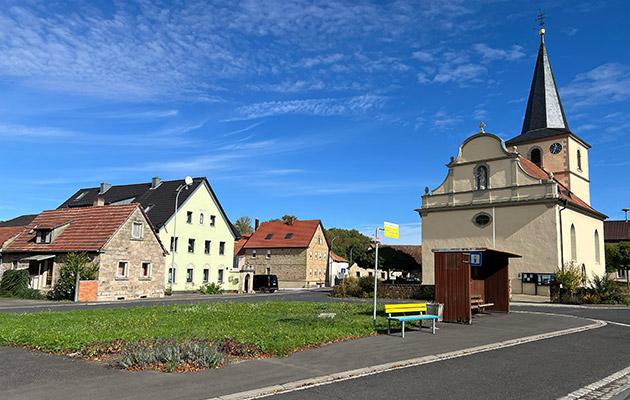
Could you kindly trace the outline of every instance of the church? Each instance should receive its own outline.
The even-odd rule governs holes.
[[[603,222],[607,217],[590,206],[588,151],[591,146],[570,130],[553,76],[544,40],[545,29],[540,29],[541,41],[521,134],[507,141],[483,130],[485,125],[481,122],[479,133],[467,138],[460,146],[456,157],[451,157],[446,178],[442,184],[432,191],[426,188],[419,211],[422,221],[423,284],[434,284],[434,249],[491,248],[519,254],[523,258],[511,259],[509,275],[512,293],[548,295],[548,285],[528,281],[533,276],[550,277],[559,267],[572,263],[578,266],[586,278],[605,273]]]

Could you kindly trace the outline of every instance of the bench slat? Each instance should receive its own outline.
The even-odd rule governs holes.
[[[415,304],[389,304],[384,306],[386,313],[395,313],[416,312],[427,312],[427,307],[426,303],[417,303]]]

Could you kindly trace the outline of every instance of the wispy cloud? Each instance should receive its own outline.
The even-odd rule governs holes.
[[[615,63],[606,63],[588,72],[577,75],[575,79],[566,87],[561,90],[561,95],[569,99],[574,106],[587,106],[611,103],[624,101],[630,99],[630,65]]]
[[[387,99],[385,96],[367,94],[360,96],[337,99],[333,98],[280,101],[257,103],[241,107],[237,111],[237,115],[234,120],[242,119],[246,120],[288,114],[327,116],[342,115],[349,116],[362,115],[369,111],[376,109],[382,106]]]
[[[523,51],[523,47],[519,45],[513,45],[510,49],[506,50],[497,48],[493,48],[484,43],[481,43],[473,45],[473,49],[481,56],[482,60],[486,63],[499,60],[514,61],[522,58],[526,55]]]

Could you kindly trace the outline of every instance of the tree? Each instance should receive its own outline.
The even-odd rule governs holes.
[[[370,260],[372,260],[371,264],[373,265],[373,256],[370,258],[368,251],[370,247],[370,238],[362,234],[355,229],[349,230],[337,228],[331,228],[325,231],[328,240],[332,245],[332,251],[336,254],[350,261],[355,262],[362,268],[369,268]],[[349,256],[352,250],[352,257]]]
[[[249,234],[254,232],[254,230],[252,226],[252,222],[250,217],[246,216],[242,216],[235,221],[234,225],[240,234]]]
[[[92,280],[96,279],[97,274],[99,267],[98,263],[93,263],[90,258],[85,252],[77,253],[72,252],[67,255],[65,263],[60,268],[60,276],[54,287],[49,294],[53,299],[66,299],[70,300],[74,298],[77,273],[79,274],[80,280]]]
[[[407,271],[420,270],[421,266],[411,255],[407,253],[389,246],[379,246],[379,269],[387,271],[389,280],[391,271]]]
[[[276,218],[268,220],[267,222],[275,222],[280,221],[287,222],[291,220],[296,221],[297,219],[297,217],[293,215],[288,215],[284,214],[281,218]]]
[[[628,270],[630,270],[630,242],[621,242],[618,244],[605,244],[606,260],[606,272],[610,273],[615,272],[618,270],[626,270],[626,276],[628,276]],[[630,286],[630,279],[627,284]]]

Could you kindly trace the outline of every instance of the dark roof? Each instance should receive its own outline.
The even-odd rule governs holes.
[[[23,215],[6,221],[0,222],[0,227],[19,227],[28,225],[37,215],[38,214],[31,214],[29,215]]]
[[[282,221],[271,221],[261,223],[259,227],[251,236],[242,248],[252,248],[256,249],[265,248],[304,248],[308,247],[316,231],[317,227],[321,224],[321,220],[296,220],[292,224]],[[287,233],[294,233],[288,238]],[[270,239],[265,239],[271,235]]]
[[[174,212],[176,196],[176,191],[184,182],[183,178],[182,180],[163,181],[153,190],[151,182],[146,183],[123,185],[113,185],[103,193],[99,195],[100,187],[86,188],[80,189],[62,204],[57,209],[65,208],[88,207],[92,206],[96,197],[103,197],[106,206],[122,202],[140,203],[147,214],[152,224],[159,230],[170,218]],[[229,226],[236,239],[240,236],[231,223],[206,178],[202,177],[193,178],[193,184],[186,190],[181,190],[178,201],[180,207],[198,187],[205,183],[217,203],[219,209]]]
[[[70,208],[44,211],[40,214],[25,228],[15,240],[3,250],[7,252],[58,252],[81,251],[100,251],[139,205],[135,204],[125,204],[112,206],[92,207]],[[66,225],[62,232],[50,243],[35,243],[35,230],[42,227],[56,227]]]
[[[630,222],[623,220],[621,221],[615,220],[611,221],[604,221],[604,241],[611,242],[630,241]]]
[[[544,35],[541,35],[541,41],[531,86],[521,134],[507,141],[506,145],[511,146],[516,144],[555,136],[563,134],[570,134],[574,136],[587,147],[591,147],[572,133],[569,128],[568,124],[551,68],[544,40]]]

